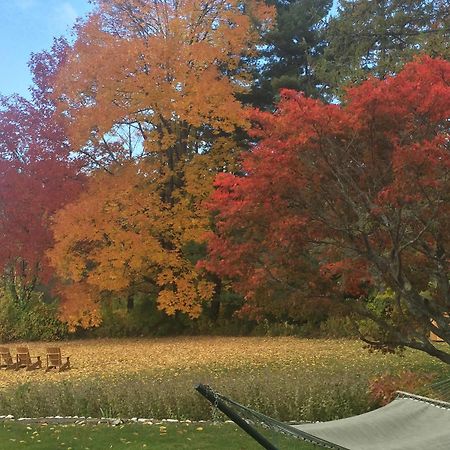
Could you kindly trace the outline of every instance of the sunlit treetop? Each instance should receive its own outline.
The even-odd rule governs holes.
[[[80,146],[91,140],[99,140],[116,125],[123,122],[139,124],[139,131],[145,138],[147,151],[159,151],[171,147],[177,139],[176,123],[184,123],[195,129],[206,124],[217,132],[229,132],[245,123],[238,103],[233,94],[247,88],[249,83],[248,75],[242,65],[242,56],[254,52],[259,36],[256,29],[270,26],[272,10],[262,3],[214,0],[208,1],[167,1],[143,2],[135,0],[111,1],[98,0],[93,13],[78,27],[76,40],[68,56],[66,65],[60,73],[56,88],[57,95],[63,100],[62,110],[76,125],[73,134]],[[190,142],[198,138],[188,132],[184,139]]]

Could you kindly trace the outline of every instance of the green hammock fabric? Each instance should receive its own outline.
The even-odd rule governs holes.
[[[329,442],[333,443],[350,450],[421,450],[425,449],[442,450],[450,450],[450,405],[443,402],[435,402],[419,396],[400,394],[401,395],[389,404],[381,408],[361,415],[329,422],[295,425],[294,428]]]

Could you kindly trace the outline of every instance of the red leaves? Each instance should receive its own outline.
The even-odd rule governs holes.
[[[389,372],[375,378],[369,382],[369,395],[373,401],[377,402],[380,405],[385,405],[391,402],[397,395],[397,391],[412,392],[417,392],[418,389],[430,384],[435,376],[428,374],[420,374],[410,371],[404,371],[398,374],[392,376]]]
[[[428,127],[450,117],[450,95],[448,87],[450,76],[450,68],[448,62],[425,56],[409,64],[397,75],[384,80],[371,79],[358,86],[347,90],[348,109],[366,128],[376,122],[378,128],[374,131],[389,132],[398,139],[407,138],[405,131],[413,134],[408,136],[414,138],[419,131],[426,127],[424,120],[428,121]]]
[[[22,98],[5,99],[0,117],[0,268],[11,267],[18,262],[27,269],[21,272],[24,277],[34,277],[39,271],[42,278],[51,274],[44,254],[52,242],[52,235],[49,226],[52,214],[77,195],[81,187],[81,177],[76,175],[78,169],[75,164],[69,163],[65,148],[65,138],[62,129],[49,124],[52,120],[45,105],[35,106]]]
[[[372,277],[369,271],[367,262],[363,260],[354,258],[346,258],[336,262],[331,262],[321,265],[320,269],[320,273],[324,278],[329,280],[338,279],[340,280],[338,288],[346,295],[357,297],[362,296],[367,290],[367,286],[371,284],[372,280]]]
[[[405,255],[405,270],[414,270],[415,263],[422,264],[423,257],[409,247],[421,239],[434,246],[434,229],[450,227],[450,213],[445,205],[450,198],[448,139],[448,118],[450,114],[450,62],[425,57],[408,65],[397,76],[382,80],[372,79],[348,91],[346,105],[327,105],[290,90],[283,90],[276,113],[254,111],[249,115],[254,123],[253,136],[259,139],[259,144],[243,160],[244,176],[222,175],[216,179],[216,190],[210,202],[217,214],[217,228],[209,243],[209,268],[235,279],[237,286],[246,296],[257,291],[276,292],[275,286],[287,293],[290,289],[301,291],[306,297],[318,292],[317,273],[346,295],[362,295],[374,279],[373,252],[383,258],[395,248],[402,248]]]

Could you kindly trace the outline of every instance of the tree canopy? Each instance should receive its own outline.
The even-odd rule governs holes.
[[[52,215],[67,203],[76,198],[82,187],[84,177],[80,170],[81,162],[73,160],[70,155],[72,148],[63,123],[56,113],[55,101],[49,95],[51,81],[63,57],[65,45],[64,40],[56,41],[51,57],[47,52],[34,55],[31,62],[35,83],[31,101],[18,96],[4,97],[0,98],[0,265],[3,283],[16,301],[26,302],[38,281],[49,281],[53,272],[45,255],[46,251],[53,243],[53,234],[50,227]]]
[[[56,39],[50,49],[31,56],[30,64],[33,80],[29,100],[18,96],[0,98],[0,301],[13,307],[45,298],[50,306],[35,301],[39,315],[59,304],[62,319],[74,330],[112,323],[118,328],[139,321],[148,330],[165,322],[204,331],[222,323],[234,328],[238,313],[250,318],[249,327],[263,319],[316,330],[322,325],[352,318],[354,329],[372,347],[388,351],[407,346],[419,349],[450,363],[449,354],[429,342],[430,331],[449,344],[450,288],[448,278],[448,124],[449,110],[448,1],[420,0],[318,0],[230,0],[93,0],[93,11],[74,25],[72,40]],[[68,328],[52,316],[56,336]]]
[[[333,4],[332,0],[295,0],[291,1],[269,1],[269,5],[273,3],[276,9],[276,19],[272,28],[263,35],[263,40],[258,54],[255,59],[253,72],[255,78],[251,95],[243,97],[257,107],[263,108],[272,107],[281,88],[297,89],[304,92],[308,95],[317,97],[321,95],[321,83],[317,78],[315,71],[315,65],[323,56],[323,52],[326,47],[325,33],[327,24],[327,20]]]
[[[342,92],[342,87],[363,81],[370,74],[382,78],[395,73],[407,62],[412,60],[414,56],[421,53],[436,57],[449,58],[450,3],[446,0],[340,0],[338,4],[338,13],[331,18],[326,28],[325,37],[327,44],[322,57],[315,66],[316,76],[321,82],[325,92]]]
[[[271,8],[256,2],[247,3],[245,8],[238,2],[204,1],[161,2],[145,3],[135,0],[97,1],[97,9],[78,30],[78,35],[58,76],[55,91],[61,101],[60,110],[71,124],[72,138],[78,144],[80,153],[87,155],[105,170],[105,174],[97,174],[91,178],[88,192],[55,217],[56,246],[49,254],[59,274],[70,283],[83,282],[93,298],[99,300],[104,292],[147,291],[151,287],[158,289],[158,306],[169,314],[180,311],[196,317],[201,313],[200,304],[212,296],[214,285],[196,269],[185,249],[193,243],[201,244],[209,224],[208,212],[200,204],[212,191],[212,180],[217,172],[233,170],[239,149],[238,132],[247,127],[247,120],[235,95],[248,89],[250,80],[241,63],[243,56],[253,53],[259,37],[256,26],[267,27],[271,19]],[[86,306],[76,294],[72,300],[80,318],[86,316]],[[67,307],[71,297],[66,295],[65,304],[75,322],[74,308]]]
[[[293,302],[321,294],[336,299],[367,319],[375,327],[359,326],[362,337],[372,345],[387,349],[404,346],[421,349],[449,363],[450,355],[435,347],[429,340],[430,331],[450,343],[450,305],[448,229],[450,219],[448,135],[450,63],[427,57],[409,64],[397,75],[381,80],[373,78],[347,91],[344,105],[328,105],[293,91],[286,90],[274,114],[254,111],[252,115],[255,125],[253,133],[260,141],[243,160],[244,176],[222,174],[217,177],[211,204],[216,213],[216,231],[209,241],[209,269],[235,280],[235,287],[258,307],[260,299],[284,291],[286,309]],[[384,293],[384,297],[373,303],[370,299]]]

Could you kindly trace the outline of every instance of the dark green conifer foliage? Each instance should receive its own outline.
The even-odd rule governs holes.
[[[328,92],[339,93],[340,88],[350,83],[359,82],[371,74],[382,78],[390,74],[397,73],[401,67],[419,53],[426,53],[433,56],[449,57],[450,0],[340,0],[338,13],[330,19],[326,32],[327,46],[321,59],[315,67],[316,76],[323,82]]]
[[[268,0],[268,4],[273,4],[277,12],[277,20],[274,28],[264,36],[264,42],[261,47],[260,58],[254,63],[256,78],[255,84],[251,94],[246,100],[256,106],[269,109],[273,104],[281,88],[289,88],[303,91],[309,96],[320,97],[320,88],[317,83],[313,68],[314,61],[321,55],[325,47],[324,32],[327,18],[333,4],[333,0]]]

